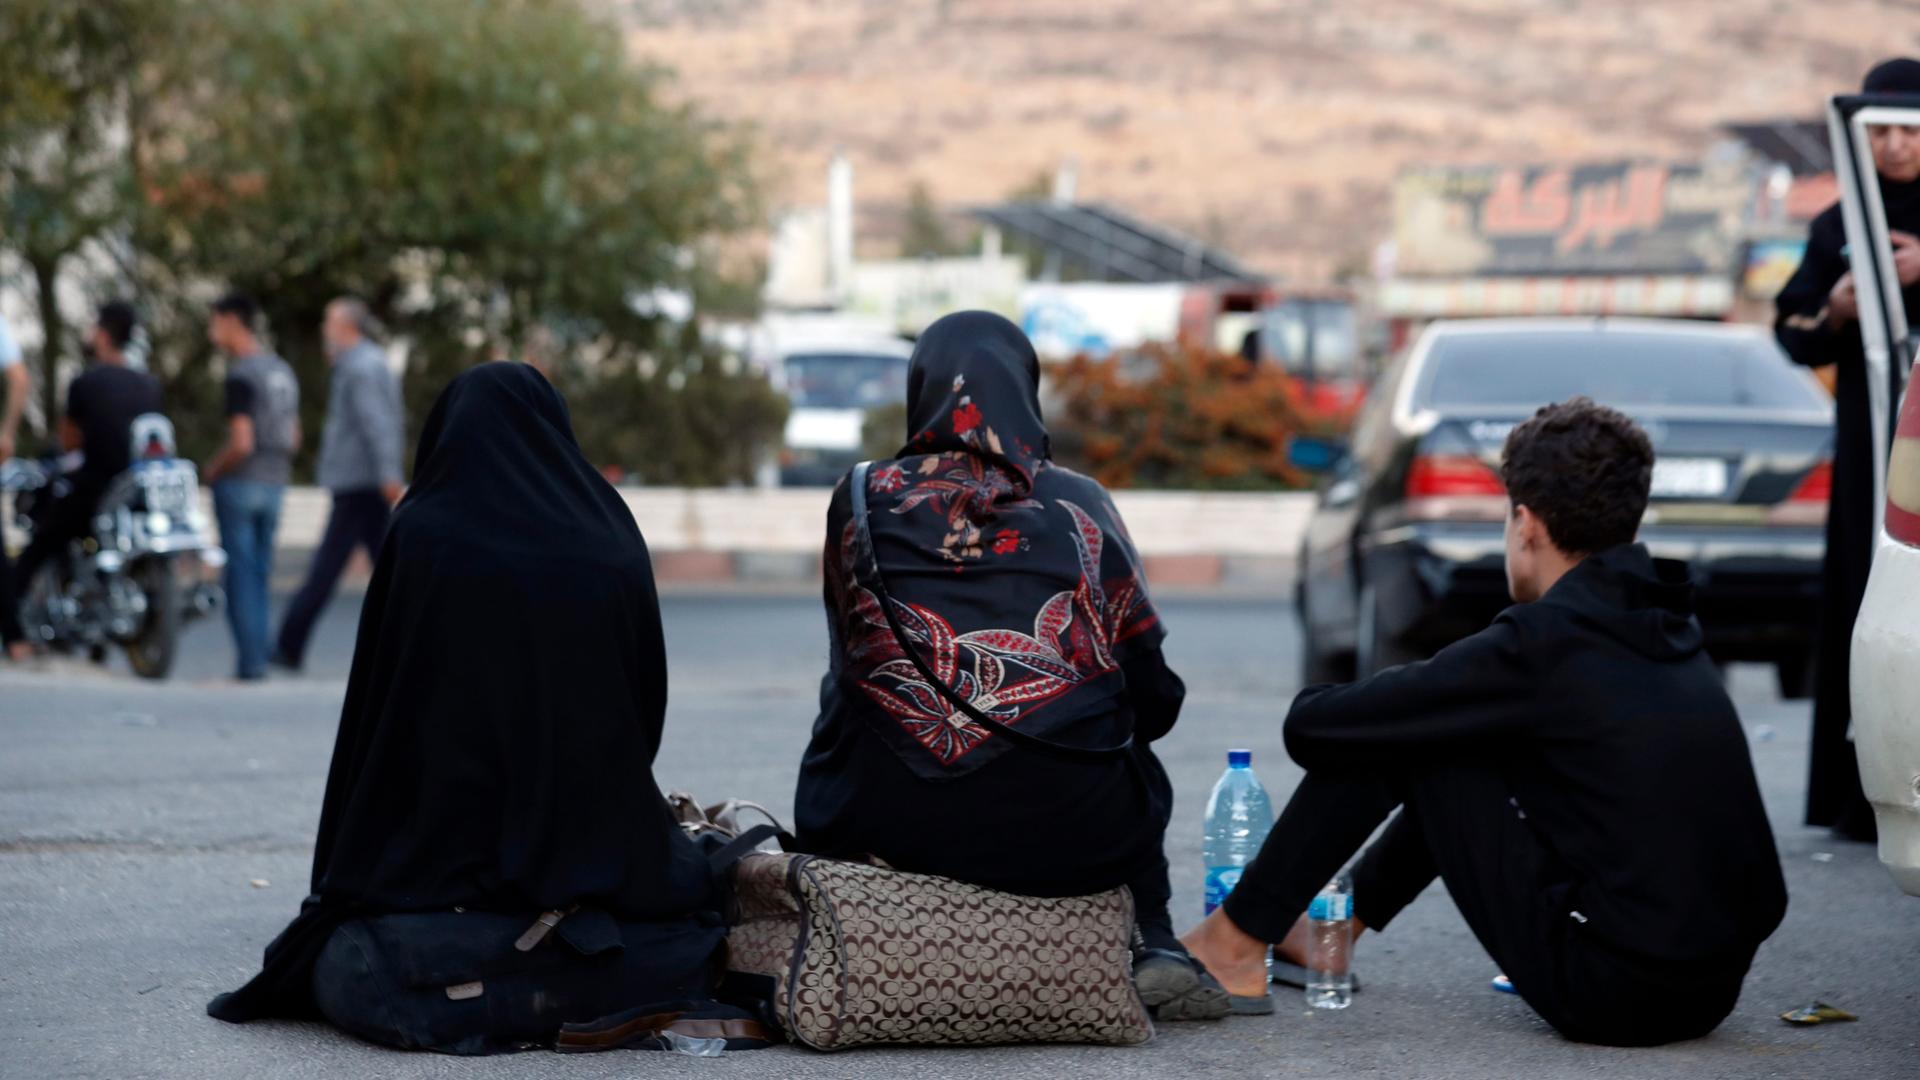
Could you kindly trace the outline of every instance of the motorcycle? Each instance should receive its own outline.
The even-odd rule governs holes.
[[[184,623],[216,612],[224,597],[211,579],[225,563],[225,552],[213,541],[205,513],[200,509],[197,471],[192,463],[175,458],[171,423],[152,414],[135,420],[133,447],[144,448],[133,465],[110,484],[99,500],[88,535],[71,543],[64,557],[49,558],[30,581],[20,582],[21,622],[29,641],[58,652],[85,650],[94,661],[103,662],[111,645],[122,646],[136,675],[163,680],[171,672]],[[12,493],[14,522],[24,544],[31,539],[37,509],[67,481],[46,463],[16,460],[0,466],[0,489]]]

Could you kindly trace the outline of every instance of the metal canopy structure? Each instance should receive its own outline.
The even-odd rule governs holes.
[[[1009,202],[970,209],[973,218],[1001,229],[1017,242],[1046,253],[1050,267],[1057,264],[1064,275],[1086,280],[1143,283],[1192,282],[1225,280],[1262,281],[1266,278],[1240,265],[1233,257],[1196,239],[1147,223],[1102,203]]]
[[[1812,176],[1832,172],[1834,168],[1827,123],[1824,119],[1783,120],[1729,124],[1725,129],[1767,159],[1786,165],[1796,177]]]

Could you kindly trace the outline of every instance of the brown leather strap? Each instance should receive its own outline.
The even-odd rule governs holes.
[[[588,1031],[563,1029],[556,1040],[556,1050],[589,1050],[610,1049],[669,1031],[693,1038],[751,1039],[766,1042],[775,1041],[759,1021],[746,1019],[685,1018],[683,1013],[673,1012],[642,1016],[611,1028]]]

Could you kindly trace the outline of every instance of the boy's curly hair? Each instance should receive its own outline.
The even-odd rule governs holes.
[[[1570,555],[1588,555],[1634,539],[1648,503],[1654,452],[1646,433],[1626,415],[1582,396],[1544,407],[1509,433],[1503,451],[1501,471],[1512,504],[1525,506],[1542,519],[1552,543]]]

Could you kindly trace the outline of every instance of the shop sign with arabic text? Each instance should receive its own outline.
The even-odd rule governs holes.
[[[1616,163],[1573,166],[1423,168],[1402,174],[1395,186],[1395,271],[1405,276],[1636,274],[1732,274],[1739,265],[1743,229],[1755,204],[1756,175],[1744,165],[1679,166],[1653,163]]]

